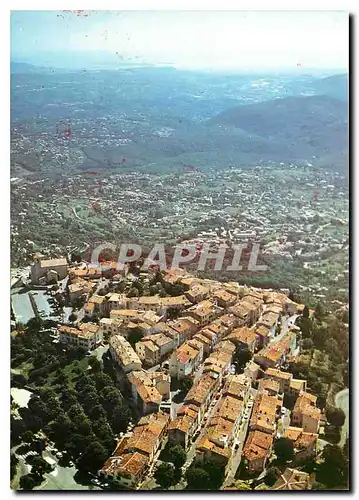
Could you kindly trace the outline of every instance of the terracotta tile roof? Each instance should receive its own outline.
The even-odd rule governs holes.
[[[149,458],[145,455],[138,452],[128,453],[120,456],[113,456],[108,459],[105,463],[101,470],[102,473],[111,476],[117,475],[121,477],[136,477],[141,475],[149,464]]]
[[[169,418],[167,415],[160,413],[154,413],[142,418],[134,429],[132,436],[128,440],[126,449],[130,452],[137,451],[149,455],[154,451],[159,439],[167,425]]]
[[[188,341],[177,348],[176,352],[175,350],[175,355],[177,359],[180,363],[184,365],[188,363],[189,361],[194,359],[198,357],[200,354],[200,350],[199,348],[195,348],[191,345],[189,345]]]
[[[290,382],[290,388],[295,389],[293,390],[299,391],[304,390],[306,384],[306,380],[296,379],[292,379]]]
[[[170,380],[170,377],[162,372],[152,372],[138,371],[134,371],[126,375],[129,381],[129,382],[136,387],[136,390],[139,396],[144,403],[151,403],[159,405],[162,400],[162,396],[156,387],[156,382],[159,382],[161,380],[166,380],[169,384]]]
[[[278,479],[271,489],[274,490],[307,490],[311,489],[311,480],[309,474],[298,470],[287,468],[284,473]]]
[[[273,378],[281,379],[286,380],[291,380],[293,376],[291,373],[286,372],[276,369],[272,368],[268,368],[265,372],[265,375],[270,377]]]
[[[276,426],[277,408],[280,408],[282,405],[282,401],[278,399],[274,396],[270,396],[264,393],[258,393],[255,401],[253,407],[252,415],[250,421],[250,427],[257,426],[266,429],[271,432],[274,432]]]
[[[314,419],[319,421],[321,414],[320,409],[315,406],[316,401],[317,397],[306,392],[301,391],[294,405],[293,412],[297,412],[304,415],[308,416]]]
[[[202,436],[199,440],[196,447],[196,450],[200,452],[210,452],[216,455],[218,455],[228,460],[230,457],[231,453],[229,449],[227,448],[222,448],[217,445],[211,441],[209,440],[207,436]]]
[[[216,379],[213,378],[209,373],[205,373],[192,387],[185,397],[185,402],[192,402],[200,406],[204,403],[207,398],[209,393],[214,387],[216,383]]]
[[[179,415],[181,416],[177,416],[174,420],[172,420],[168,426],[168,431],[174,430],[182,432],[187,435],[195,423],[195,419],[188,415]]]
[[[273,441],[273,435],[259,431],[255,430],[256,431],[250,431],[244,446],[242,456],[249,461],[251,461],[265,458],[269,455]]]
[[[269,390],[273,391],[277,393],[279,392],[280,386],[279,382],[275,380],[270,378],[265,378],[267,379],[261,379],[259,382],[258,386],[258,390],[261,391]]]
[[[243,402],[235,397],[229,396],[223,396],[220,400],[216,407],[214,414],[213,412],[213,417],[220,417],[229,421],[234,422],[239,418],[243,408]]]
[[[258,325],[260,325],[262,324],[269,327],[269,328],[273,327],[276,323],[278,319],[279,315],[278,313],[269,312],[265,312],[258,321]]]
[[[250,385],[250,381],[243,375],[228,375],[223,390],[223,394],[237,398],[243,399],[248,392]]]
[[[263,325],[258,325],[260,326],[256,326],[256,331],[255,329],[256,334],[260,335],[262,337],[267,337],[270,331],[268,327]]]
[[[293,442],[295,450],[303,450],[315,446],[319,436],[317,433],[312,433],[304,432],[303,428],[291,427],[290,425],[286,430],[283,436],[291,440]]]
[[[212,294],[213,298],[217,299],[224,302],[231,302],[235,300],[235,295],[232,293],[223,289],[218,289]]]
[[[137,354],[127,340],[123,336],[119,335],[113,335],[109,341],[110,347],[115,351],[118,358],[120,362],[124,367],[132,363],[137,363],[141,365],[141,362]]]
[[[256,334],[254,330],[252,330],[247,327],[241,327],[233,330],[225,339],[231,340],[232,342],[237,343],[235,342],[240,342],[248,345],[256,341]]]

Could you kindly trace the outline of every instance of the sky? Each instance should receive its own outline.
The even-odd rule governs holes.
[[[11,60],[58,67],[87,66],[95,65],[112,67],[119,63],[162,65],[172,65],[178,68],[195,69],[217,69],[244,70],[313,68],[347,70],[349,54],[349,20],[347,12],[333,11],[161,11],[11,11]]]

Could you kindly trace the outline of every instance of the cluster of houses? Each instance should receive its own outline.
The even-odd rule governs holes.
[[[73,344],[89,350],[97,346],[104,338],[108,340],[111,357],[140,420],[132,433],[121,438],[114,452],[101,469],[101,475],[116,476],[126,487],[133,488],[143,479],[162,446],[167,442],[181,445],[186,450],[195,445],[195,460],[199,462],[211,458],[229,471],[234,462],[236,437],[241,429],[246,431],[241,453],[242,462],[249,472],[264,471],[272,455],[275,440],[281,435],[293,441],[296,464],[316,455],[319,427],[322,416],[316,405],[316,397],[308,392],[307,381],[296,379],[283,368],[288,357],[298,355],[297,339],[299,328],[287,319],[301,311],[303,306],[293,303],[284,293],[241,287],[236,283],[221,283],[211,280],[194,278],[181,270],[171,270],[163,275],[163,280],[173,284],[179,283],[185,286],[184,294],[173,297],[148,296],[130,297],[120,293],[91,294],[94,287],[89,276],[89,267],[80,266],[66,270],[71,277],[68,287],[73,299],[79,298],[81,289],[86,297],[84,312],[88,322],[78,322],[76,328],[65,325],[59,326],[59,340],[66,344]],[[171,378],[192,380],[192,386],[174,413],[171,403]],[[240,376],[233,373],[233,359],[243,350],[249,351],[251,358]],[[283,416],[283,399],[290,395],[295,401],[289,425],[278,425]],[[140,334],[136,343],[129,343],[130,335],[135,331]],[[44,269],[56,270],[56,266],[47,262]],[[95,323],[90,320],[95,313],[99,320]]]

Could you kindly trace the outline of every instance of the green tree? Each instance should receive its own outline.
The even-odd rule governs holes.
[[[209,489],[214,490],[218,490],[223,482],[225,475],[224,468],[217,464],[214,460],[207,460],[203,462],[202,466],[205,471],[208,475],[210,479],[209,485]]]
[[[270,467],[267,471],[264,481],[267,486],[273,486],[277,480],[280,476],[281,475],[281,471],[276,467]]]
[[[69,317],[69,321],[73,323],[77,318],[77,314],[73,312],[72,312]]]
[[[183,466],[186,461],[187,456],[185,451],[182,447],[181,445],[177,445],[170,448],[168,456],[169,456],[169,461],[173,463],[176,469],[178,469]]]
[[[186,393],[190,390],[193,385],[193,381],[191,377],[187,376],[181,380],[181,390],[185,391]]]
[[[36,480],[35,480],[33,475],[32,474],[28,474],[26,475],[21,477],[20,480],[20,486],[21,490],[33,490],[33,489],[36,485]]]
[[[310,312],[309,308],[306,304],[305,306],[302,313],[302,317],[305,318],[309,318]]]
[[[81,456],[77,463],[79,470],[94,473],[98,471],[108,457],[109,453],[100,442],[95,440],[88,445]]]
[[[315,346],[318,350],[322,351],[325,349],[326,343],[328,336],[328,334],[326,326],[322,325],[316,325],[313,327],[312,334],[312,339]]]
[[[92,356],[89,362],[89,364],[91,367],[91,373],[98,373],[102,371],[102,363],[94,356]]]
[[[293,459],[294,455],[294,448],[293,443],[290,439],[286,438],[280,438],[275,441],[274,447],[275,453],[277,457],[279,462],[283,462],[284,463]]]
[[[345,421],[345,414],[343,410],[342,409],[329,406],[326,410],[326,417],[329,423],[337,427],[341,427],[344,425]]]
[[[137,288],[133,287],[132,286],[127,295],[127,297],[131,298],[140,296],[139,295],[139,292]]]
[[[208,490],[210,483],[210,477],[204,469],[200,467],[192,467],[187,470],[186,475],[186,479],[188,486],[188,490]]]
[[[32,318],[27,322],[26,327],[26,331],[31,334],[33,333],[37,333],[43,326],[43,321],[40,317],[36,316],[37,317]]]
[[[233,359],[233,364],[235,364],[237,373],[241,372],[245,367],[247,363],[252,357],[253,356],[251,351],[247,348],[238,348],[237,346]]]
[[[113,407],[115,407],[117,404],[122,403],[122,396],[121,392],[115,387],[113,386],[110,386],[103,388],[101,395],[101,402],[106,411],[111,411]]]
[[[113,385],[113,381],[109,375],[103,372],[99,372],[93,375],[93,377],[94,383],[95,381],[96,388],[98,391],[102,391],[105,387]]]
[[[316,480],[329,487],[337,487],[346,485],[348,480],[348,462],[340,447],[336,445],[326,445],[322,454],[323,462],[318,467],[316,478]]]
[[[316,305],[315,310],[315,314],[314,312],[315,319],[319,320],[320,321],[323,319],[326,313],[325,312],[324,306],[319,301]]]
[[[27,443],[31,443],[34,439],[34,433],[30,430],[26,430],[22,436],[23,441]]]
[[[167,489],[176,483],[175,469],[173,465],[169,463],[161,463],[155,472],[154,477],[156,481],[162,488]]]
[[[139,327],[134,327],[130,332],[127,338],[128,341],[134,349],[135,344],[138,342],[143,338],[143,333]]]
[[[131,411],[128,406],[119,404],[117,404],[113,409],[110,419],[110,421],[112,428],[115,433],[124,432],[127,428],[132,417]]]

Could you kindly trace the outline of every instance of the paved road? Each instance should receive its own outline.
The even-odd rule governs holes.
[[[341,429],[341,438],[339,446],[343,446],[345,444],[346,438],[349,434],[349,389],[346,388],[335,395],[335,406],[342,409],[345,414],[346,418],[344,424]]]

